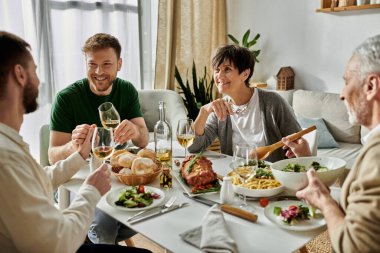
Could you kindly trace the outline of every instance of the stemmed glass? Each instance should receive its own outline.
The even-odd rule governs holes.
[[[104,128],[113,129],[115,129],[120,123],[120,116],[118,112],[114,106],[111,102],[105,102],[98,107],[99,114],[101,122]],[[116,149],[121,149],[125,148],[129,146],[129,142],[126,142],[123,146],[119,143],[115,143]]]
[[[104,128],[108,128],[115,129],[120,123],[120,116],[118,112],[115,108],[111,102],[105,102],[98,107],[99,114],[101,122]]]
[[[243,186],[250,179],[255,175],[255,170],[257,167],[257,156],[255,151],[256,147],[250,144],[237,144],[234,150],[232,163],[234,172],[239,176],[243,183]],[[248,211],[253,211],[252,208],[247,205],[246,199],[246,195],[243,195],[243,202],[240,207],[240,208],[244,209]]]
[[[185,158],[187,154],[187,148],[192,145],[193,142],[195,137],[194,124],[192,119],[180,119],[178,123],[176,135],[178,141],[181,146],[185,148]]]
[[[114,142],[113,131],[114,130],[101,127],[97,127],[94,131],[92,139],[92,149],[93,153],[98,159],[102,160],[102,163],[105,163],[105,160],[109,158],[113,154],[114,150]]]

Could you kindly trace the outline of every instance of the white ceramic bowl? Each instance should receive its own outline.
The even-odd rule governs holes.
[[[233,185],[234,192],[238,194],[247,196],[248,197],[258,197],[256,198],[263,197],[269,197],[274,196],[280,193],[284,190],[284,187],[282,185],[276,188],[270,189],[249,189],[239,186]]]
[[[338,158],[332,157],[301,157],[295,158],[282,160],[271,164],[272,172],[275,178],[281,182],[285,189],[293,193],[306,187],[308,182],[306,172],[288,172],[282,171],[289,163],[304,165],[308,169],[313,161],[318,162],[322,166],[326,167],[330,170],[322,172],[317,172],[318,176],[324,184],[328,187],[332,185],[342,174],[344,170],[346,163],[344,160]]]
[[[233,185],[234,192],[237,194],[244,195],[248,197],[253,197],[257,198],[264,197],[269,197],[277,195],[283,191],[284,189],[283,185],[280,186],[275,188],[269,189],[250,189],[243,187],[235,185]],[[228,177],[229,176],[233,173],[233,163],[230,163],[229,166],[232,170],[232,171],[228,173]],[[264,161],[268,164],[270,165],[272,163]]]

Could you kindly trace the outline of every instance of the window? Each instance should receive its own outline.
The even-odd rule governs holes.
[[[158,0],[102,0],[98,1],[88,0],[67,1],[61,0],[13,0],[11,1],[0,1],[0,30],[5,30],[13,33],[25,39],[32,47],[32,54],[38,66],[37,70],[40,78],[40,93],[39,97],[41,108],[36,112],[25,116],[21,131],[25,141],[29,143],[32,155],[37,159],[39,150],[38,132],[41,126],[49,122],[50,105],[57,92],[75,81],[86,77],[85,60],[81,50],[86,39],[96,33],[103,32],[111,34],[119,39],[122,49],[123,66],[118,76],[133,83],[137,89],[152,89],[154,77]]]

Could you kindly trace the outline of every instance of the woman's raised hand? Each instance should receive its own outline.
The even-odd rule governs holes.
[[[222,121],[226,120],[227,116],[233,114],[233,112],[231,106],[226,100],[219,98],[207,104],[202,107],[203,109],[208,115],[214,112],[218,119]]]

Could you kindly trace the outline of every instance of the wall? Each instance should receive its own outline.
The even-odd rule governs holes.
[[[296,73],[295,87],[311,90],[316,90],[339,93],[344,83],[342,77],[346,63],[355,47],[366,38],[380,33],[380,8],[369,10],[342,12],[334,14],[318,13],[314,11],[320,7],[320,1],[284,0],[227,0],[227,32],[240,39],[247,29],[251,29],[251,33],[260,33],[261,37],[257,45],[262,51],[255,69],[254,80],[259,81],[266,81],[270,76],[276,75],[281,66],[291,66]]]

